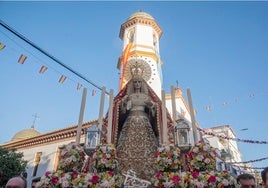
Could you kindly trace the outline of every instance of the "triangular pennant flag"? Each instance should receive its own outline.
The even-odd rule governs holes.
[[[18,58],[18,63],[23,64],[27,58],[28,57],[22,54],[21,55],[19,59]]]
[[[96,92],[97,91],[93,89],[92,92],[92,96],[94,96]]]
[[[78,83],[77,86],[77,90],[81,90],[80,89],[82,86],[82,84]]]
[[[3,50],[5,48],[5,44],[1,43],[0,44],[0,50]]]
[[[66,76],[62,75],[59,80],[59,83],[63,83],[66,79]]]
[[[44,73],[47,69],[47,67],[43,65],[40,69],[39,72],[40,74]]]

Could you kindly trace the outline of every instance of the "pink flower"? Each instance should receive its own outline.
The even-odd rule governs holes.
[[[74,171],[72,174],[72,178],[74,179],[78,177],[78,175],[79,175],[77,171]]]
[[[47,171],[45,174],[46,178],[47,177],[52,173],[49,171]]]
[[[194,179],[197,179],[199,175],[199,172],[195,171],[191,173],[193,174],[192,175]]]
[[[98,182],[99,178],[97,175],[93,175],[91,180],[93,184],[96,184]]]
[[[51,180],[51,181],[55,186],[58,182],[59,178],[57,177],[53,177]]]
[[[177,183],[181,180],[180,179],[176,174],[174,177],[173,175],[172,181],[176,183]]]
[[[161,179],[162,175],[162,173],[160,172],[156,174],[156,178],[159,179]]]
[[[210,183],[215,183],[216,181],[216,177],[212,175],[211,175],[208,180]]]
[[[112,177],[114,175],[113,171],[108,171],[108,174]]]

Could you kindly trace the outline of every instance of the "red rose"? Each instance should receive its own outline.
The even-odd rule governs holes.
[[[193,174],[192,175],[194,179],[197,179],[199,176],[199,172],[195,171],[191,173]]]
[[[57,184],[59,179],[57,178],[59,177],[53,177],[51,180],[52,183],[56,185]]]
[[[93,184],[96,184],[98,182],[99,178],[99,177],[95,175],[91,177],[93,178],[91,180]]]
[[[173,176],[172,181],[176,183],[177,183],[181,180],[180,179],[177,175],[175,176]]]
[[[212,175],[211,175],[208,180],[210,181],[208,182],[215,183],[216,181],[216,177]]]
[[[78,177],[78,175],[79,175],[77,171],[74,171],[72,174],[72,178],[74,179]]]
[[[156,174],[156,177],[157,179],[161,179],[162,175],[163,174],[159,172],[159,173]]]
[[[46,178],[47,177],[52,173],[49,171],[47,171],[45,174]]]

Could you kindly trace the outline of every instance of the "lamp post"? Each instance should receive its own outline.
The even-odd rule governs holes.
[[[189,134],[190,130],[189,124],[183,119],[181,118],[182,119],[178,119],[174,122],[176,122],[175,128],[176,144],[183,152],[187,152],[189,151],[191,147],[190,138]]]
[[[101,131],[98,127],[97,124],[93,124],[93,125],[86,129],[85,145],[84,146],[85,152],[90,156],[95,150],[98,144],[99,146],[100,142],[101,136]]]

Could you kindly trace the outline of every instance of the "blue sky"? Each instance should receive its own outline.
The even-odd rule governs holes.
[[[248,140],[267,141],[268,101],[267,75],[268,69],[268,57],[267,53],[268,45],[268,2],[230,2],[201,2],[197,1],[143,2],[107,2],[49,2],[14,2],[0,1],[0,19],[17,31],[79,73],[100,86],[105,86],[108,90],[113,89],[117,95],[119,82],[119,72],[116,67],[118,58],[122,52],[122,42],[119,38],[120,27],[131,14],[139,10],[145,11],[153,16],[163,30],[163,34],[160,40],[160,52],[161,58],[164,63],[162,67],[163,79],[163,87],[169,94],[171,85],[176,86],[176,81],[187,99],[186,89],[191,88],[193,104],[197,112],[196,120],[202,128],[230,124],[239,138]],[[39,132],[44,133],[77,124],[78,120],[81,100],[82,90],[75,90],[78,82],[88,88],[88,92],[84,118],[85,121],[96,119],[98,115],[100,102],[100,91],[65,69],[0,26],[0,42],[5,44],[6,48],[0,51],[0,82],[1,86],[0,99],[0,143],[8,142],[20,130],[30,128],[34,119],[33,115],[37,114],[40,118],[35,122],[35,127]],[[268,156],[268,149],[267,145],[239,143],[244,161],[259,159]],[[23,65],[16,62],[21,54],[27,55],[27,59]],[[267,160],[252,164],[256,167],[268,166]],[[62,85],[57,81],[62,74],[67,75],[67,79]],[[37,73],[42,65],[48,66],[48,70],[43,74]],[[92,89],[97,90],[95,96],[91,95]],[[211,105],[211,111],[206,111],[207,105]],[[239,131],[246,127],[248,131]],[[106,99],[105,106],[109,103]],[[221,105],[227,101],[227,105]]]

